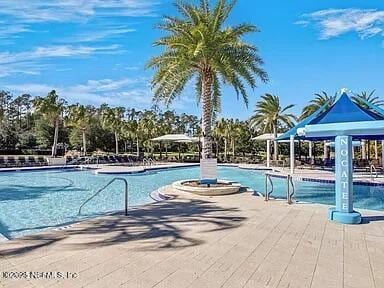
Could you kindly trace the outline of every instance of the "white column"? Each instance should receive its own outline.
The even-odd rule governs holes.
[[[311,159],[313,155],[312,152],[313,148],[312,147],[312,141],[309,141],[309,158]]]
[[[381,142],[382,148],[381,146],[382,156],[382,164],[381,164],[383,168],[384,166],[384,140],[382,140]],[[384,167],[383,170],[384,172]]]
[[[328,152],[326,143],[328,142],[324,141],[323,142],[323,160],[326,160],[328,158],[328,154],[327,156]]]
[[[294,143],[295,145],[294,139],[294,135],[290,135],[290,173],[293,174],[294,174],[295,164],[295,148]]]
[[[267,152],[266,150],[267,156],[267,168],[271,167],[270,166],[270,152],[271,140],[267,140],[267,150],[266,148]]]
[[[361,142],[361,153],[362,159],[364,159],[365,161],[366,157],[366,142],[367,141],[363,140]]]
[[[374,141],[375,153],[375,159],[378,160],[378,145],[377,140]]]
[[[355,148],[353,144],[352,147],[352,159],[355,159]]]

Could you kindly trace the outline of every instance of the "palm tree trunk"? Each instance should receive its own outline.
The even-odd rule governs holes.
[[[83,129],[82,133],[83,147],[84,155],[85,157],[87,152],[86,141],[86,134],[84,130]]]
[[[119,153],[118,139],[118,135],[116,131],[114,134],[115,134],[115,145],[116,155],[120,154]]]
[[[136,144],[137,146],[136,153],[138,157],[140,154],[139,140],[138,136],[136,139]]]
[[[56,119],[55,124],[54,136],[52,150],[51,156],[54,157],[56,156],[57,152],[58,135],[59,123],[59,119]]]
[[[226,162],[227,160],[227,140],[228,139],[224,138],[224,158]]]
[[[235,141],[236,140],[232,139],[232,150],[233,158],[235,155]]]
[[[212,75],[210,70],[206,69],[203,74],[202,81],[202,122],[202,132],[203,136],[202,147],[202,159],[208,159],[212,158],[212,141],[211,137],[212,131],[211,132],[212,118]]]
[[[274,124],[273,128],[274,140],[274,151],[273,160],[276,161],[278,160],[278,145],[276,140],[277,138],[277,128],[275,124]]]

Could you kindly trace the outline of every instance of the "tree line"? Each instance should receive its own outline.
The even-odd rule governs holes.
[[[154,144],[147,140],[161,135],[174,133],[187,134],[193,136],[198,135],[200,130],[199,119],[196,115],[178,114],[174,111],[161,111],[155,107],[151,109],[139,111],[133,108],[117,107],[111,107],[107,104],[103,104],[98,107],[92,105],[74,104],[69,104],[53,90],[44,97],[32,97],[29,93],[14,97],[10,92],[0,90],[0,148],[4,154],[14,151],[18,152],[22,150],[30,152],[51,149],[51,156],[57,155],[57,149],[65,144],[67,149],[80,149],[84,154],[98,150],[120,152],[126,152],[151,151]]]
[[[107,104],[103,104],[98,107],[80,104],[69,104],[53,90],[44,97],[33,97],[29,94],[23,94],[15,97],[9,92],[0,90],[0,148],[3,154],[12,153],[12,151],[30,153],[51,150],[50,155],[57,156],[57,148],[65,145],[66,149],[76,149],[85,154],[97,151],[108,151],[139,154],[141,152],[153,153],[157,144],[149,140],[165,134],[186,134],[193,137],[201,137],[201,119],[197,116],[184,113],[179,114],[170,110],[162,111],[156,106],[146,110],[137,110],[133,108],[117,107],[111,107]],[[298,121],[307,117],[319,108],[334,98],[325,92],[315,94],[314,98],[302,110],[301,115],[297,116],[289,112],[294,105],[282,107],[278,96],[270,94],[262,95],[260,99],[256,104],[253,115],[247,120],[230,119],[222,118],[214,121],[212,139],[215,154],[223,154],[224,159],[237,154],[258,154],[265,144],[252,141],[252,137],[264,133],[278,134],[284,132]],[[353,98],[355,102],[362,98],[376,105],[382,105],[383,101],[379,98],[372,92],[362,92]],[[279,151],[275,146],[274,155],[276,159]]]

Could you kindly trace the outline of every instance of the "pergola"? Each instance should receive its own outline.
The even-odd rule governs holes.
[[[151,139],[151,141],[158,142],[163,143],[161,142],[170,143],[179,143],[179,160],[181,155],[180,148],[180,143],[198,143],[199,141],[199,139],[195,137],[190,137],[184,134],[167,134],[162,136]],[[166,154],[167,152],[167,146],[166,148]],[[161,153],[161,147],[160,149],[160,155]]]
[[[360,141],[364,139],[371,140],[384,140],[384,111],[378,107],[369,103],[365,99],[360,99],[364,105],[354,103],[344,91],[337,99],[332,99],[326,103],[312,115],[279,137],[277,140],[290,140],[290,162],[291,174],[294,170],[294,143],[295,139],[300,139],[312,141],[322,141],[326,140],[335,142],[335,167],[336,207],[329,210],[329,219],[343,223],[354,224],[361,222],[361,214],[353,210],[353,202],[352,198],[353,190],[353,170],[352,161],[353,141]]]
[[[268,169],[270,166],[270,158],[271,154],[270,152],[271,142],[276,140],[274,134],[269,133],[265,133],[265,134],[260,135],[253,138],[250,140],[259,141],[266,141],[266,145],[267,149],[266,148],[267,163],[266,165]],[[283,134],[277,134],[278,137],[282,135]]]

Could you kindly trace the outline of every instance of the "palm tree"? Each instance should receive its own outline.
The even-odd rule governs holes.
[[[91,126],[95,111],[90,107],[86,107],[83,105],[78,104],[74,105],[71,105],[68,109],[68,114],[66,118],[66,124],[70,127],[72,127],[79,130],[82,135],[83,149],[84,156],[87,152],[86,137],[86,133],[90,126]]]
[[[59,98],[55,90],[51,90],[46,97],[36,97],[33,101],[33,105],[37,112],[41,114],[43,118],[54,126],[54,136],[51,157],[55,157],[57,153],[58,134],[60,122],[62,118],[66,103],[64,99]]]
[[[218,121],[217,121],[215,126],[214,133],[217,137],[223,139],[224,143],[224,159],[226,162],[228,153],[227,152],[228,142],[230,131],[230,129],[228,123],[226,119],[223,118]]]
[[[145,140],[143,142],[147,149],[148,153],[150,148],[152,153],[153,153],[153,142],[149,140],[157,136],[159,131],[158,123],[156,118],[156,114],[152,111],[145,111],[142,118],[140,119],[138,127],[139,132]]]
[[[372,92],[363,91],[353,96],[352,95],[352,100],[358,105],[361,107],[365,108],[369,108],[367,104],[364,102],[366,101],[367,102],[371,104],[379,107],[384,105],[384,101],[377,96],[374,96],[375,90],[370,91]],[[378,149],[377,140],[374,141],[374,146],[375,158],[377,157],[378,153]],[[368,141],[368,146],[367,144],[368,150],[368,160],[370,157],[370,141]],[[364,99],[365,101],[361,100]]]
[[[119,154],[119,135],[121,132],[123,121],[124,114],[125,110],[123,107],[117,107],[111,108],[107,106],[103,106],[105,107],[102,107],[102,125],[104,129],[108,129],[114,133],[115,143],[115,150],[116,154]]]
[[[358,105],[365,108],[369,108],[367,104],[363,101],[360,99],[363,99],[371,104],[375,105],[376,106],[382,106],[384,105],[384,101],[377,96],[374,96],[375,90],[370,91],[372,92],[363,91],[353,96],[352,95],[352,100]]]
[[[263,62],[258,55],[258,49],[253,45],[245,42],[242,38],[249,33],[258,31],[254,25],[242,24],[232,27],[225,24],[236,2],[232,1],[228,4],[226,0],[218,0],[214,8],[210,6],[207,0],[201,0],[199,5],[189,4],[181,1],[174,4],[181,15],[180,17],[164,17],[165,22],[157,26],[168,34],[153,44],[164,48],[163,53],[149,60],[146,67],[156,69],[152,82],[155,101],[163,101],[168,105],[181,94],[190,80],[195,80],[197,100],[202,103],[202,134],[203,140],[202,159],[212,158],[212,121],[213,113],[220,110],[221,86],[227,84],[233,87],[238,97],[242,97],[246,105],[248,104],[248,97],[245,85],[247,84],[252,88],[256,88],[256,79],[260,79],[264,82],[268,81],[266,71],[260,68]]]
[[[291,109],[294,105],[289,105],[283,108],[281,106],[279,97],[271,94],[266,94],[261,96],[261,100],[256,103],[256,106],[253,117],[252,115],[250,121],[251,128],[260,128],[263,133],[273,133],[275,140],[277,137],[277,132],[278,126],[282,124],[287,126],[292,127],[296,118],[293,114],[286,114],[287,110]],[[274,160],[277,160],[278,150],[277,141],[274,141]]]
[[[321,93],[315,93],[315,98],[309,102],[309,104],[303,108],[301,115],[299,119],[302,120],[310,116],[311,115],[324,105],[330,100],[329,105],[330,106],[332,105],[334,100],[330,99],[335,99],[337,95],[337,93],[336,92],[334,96],[329,96],[326,92],[322,91]]]
[[[230,134],[232,147],[232,152],[233,158],[235,155],[235,149],[236,141],[241,135],[243,131],[242,126],[239,120],[237,118],[234,122],[232,118],[229,123]]]

